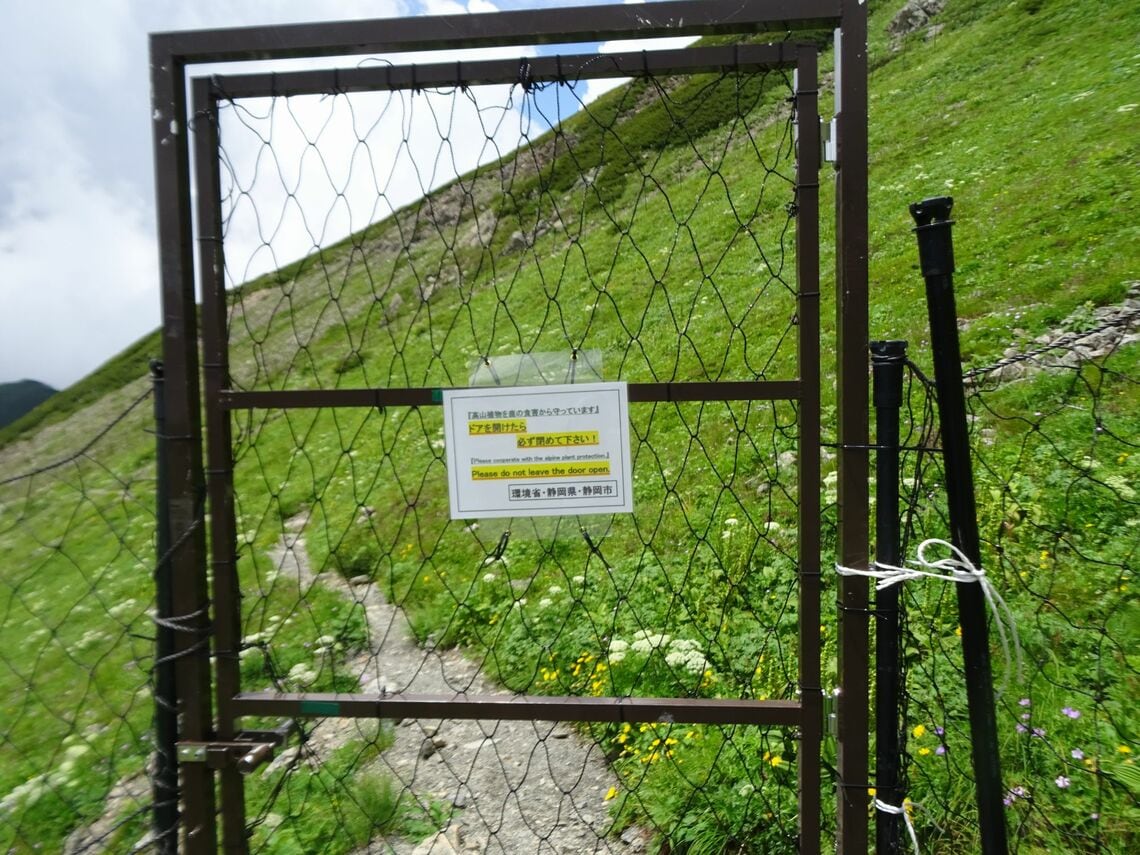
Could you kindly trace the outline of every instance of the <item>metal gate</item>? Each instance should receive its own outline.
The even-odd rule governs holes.
[[[554,780],[556,740],[585,752],[557,808],[582,816],[604,852],[623,830],[684,843],[704,809],[724,846],[822,851],[831,800],[821,777],[825,725],[824,648],[837,651],[840,707],[836,838],[844,852],[866,849],[866,585],[843,581],[837,622],[821,611],[819,170],[822,166],[816,43],[758,43],[757,32],[842,26],[840,157],[837,327],[839,560],[855,567],[866,560],[866,269],[864,9],[853,3],[729,3],[706,1],[159,35],[152,42],[167,383],[174,604],[164,623],[176,630],[183,844],[192,852],[216,849],[215,812],[227,852],[271,841],[278,818],[272,807],[306,757],[295,749],[276,770],[264,764],[298,726],[314,758],[306,795],[323,790],[346,828],[373,753],[414,807],[392,808],[412,826],[446,827],[458,810],[478,814],[489,841],[510,852],[469,787],[476,762],[421,722],[491,722],[472,747],[514,779],[496,739],[502,722],[573,722],[576,730],[531,727]],[[592,380],[626,381],[635,443],[633,516],[498,522],[447,519],[439,406],[444,388]],[[748,34],[734,41],[672,50],[463,59],[442,53],[335,68],[195,77],[184,105],[186,63],[601,41],[675,34]],[[298,162],[329,177],[324,224],[351,202],[346,175],[368,168],[376,199],[370,215],[330,241],[305,213],[306,189],[280,152],[292,146]],[[423,200],[402,202],[394,189],[401,170],[417,170],[410,105],[429,115],[450,173],[418,180]],[[635,81],[623,94],[576,105],[577,125],[558,106],[584,81],[617,77]],[[360,730],[378,719],[411,728],[421,756],[406,768],[382,756],[399,729]],[[455,795],[418,792],[415,777],[431,758],[455,768]],[[274,254],[292,216],[308,236],[299,261],[282,268]],[[530,118],[518,154],[498,149],[502,116]],[[614,774],[614,783],[591,809],[573,794],[583,778]],[[702,787],[741,795],[732,817],[696,804]],[[199,369],[190,246],[197,231],[203,352]],[[657,811],[661,794],[692,785],[674,826]],[[405,109],[404,136],[390,154],[381,153],[392,105]],[[344,113],[347,171],[322,146]],[[317,778],[351,739],[353,761],[332,785]],[[503,87],[514,110],[490,115],[478,87]],[[466,99],[483,138],[455,130]],[[542,851],[557,851],[557,824],[533,831]],[[709,118],[709,103],[735,103],[732,122]],[[190,139],[198,224],[190,229]],[[246,215],[252,250],[234,261]],[[492,151],[467,169],[463,146]],[[748,152],[750,170],[729,161],[728,150]],[[273,218],[257,204],[274,184]],[[717,217],[727,224],[716,241],[705,237]],[[401,675],[397,647],[417,660]],[[247,794],[247,773],[270,782]],[[259,253],[275,258],[254,277]],[[199,409],[207,422],[203,461]]]

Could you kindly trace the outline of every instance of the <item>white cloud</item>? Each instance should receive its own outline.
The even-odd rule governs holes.
[[[44,112],[27,117],[25,129],[41,142],[39,149],[13,153],[6,144],[0,153],[0,170],[15,176],[7,185],[7,202],[0,226],[0,342],[3,376],[9,378],[31,377],[59,386],[69,382],[157,324],[156,245],[149,215],[151,203],[128,184],[102,181],[73,147],[65,121]]]
[[[274,0],[197,0],[191,4],[180,0],[38,0],[34,3],[8,3],[0,34],[0,261],[0,382],[29,376],[59,386],[72,382],[160,323],[151,151],[147,33],[172,30],[400,16],[417,13],[491,12],[497,6],[488,0]],[[399,113],[402,133],[390,134],[380,127],[368,137],[369,148],[353,147],[382,96],[361,100],[355,122],[336,100],[299,99],[294,107],[304,126],[330,118],[318,146],[301,161],[306,139],[287,123],[274,132],[281,161],[304,162],[298,196],[317,217],[300,218],[295,207],[282,204],[283,187],[263,190],[262,213],[288,211],[272,242],[277,258],[254,258],[250,274],[302,256],[318,238],[327,243],[387,212],[375,206],[375,184],[357,180],[373,162],[389,204],[395,207],[517,142],[520,115],[507,87],[478,89],[480,111],[460,98],[453,113],[436,95],[404,96]],[[232,224],[233,253],[249,255],[260,242],[254,223],[237,215]],[[518,57],[519,47],[448,53],[449,60],[477,56]],[[539,6],[538,0],[500,0],[511,8]],[[440,147],[434,124],[446,127],[450,144]],[[194,67],[190,73],[238,70],[232,66]],[[324,150],[331,182],[312,155]],[[427,61],[427,54],[406,54],[398,62]],[[280,65],[325,66],[325,59]],[[654,40],[633,49],[675,42]],[[590,82],[590,98],[604,84]],[[245,156],[235,139],[233,155]],[[416,144],[401,147],[405,135]],[[568,0],[547,5],[574,5]]]
[[[0,381],[31,377],[60,386],[72,382],[160,323],[150,137],[147,33],[182,29],[407,15],[422,7],[410,0],[340,0],[315,5],[307,0],[249,0],[238,5],[222,0],[133,2],[126,0],[74,3],[69,0],[42,0],[5,9],[5,24],[0,30],[0,129],[0,306]],[[434,12],[493,11],[488,0],[471,0],[465,4],[428,0]],[[469,123],[455,128],[454,138],[464,140],[462,157],[469,156]],[[350,227],[334,218],[328,232]],[[355,215],[351,227],[363,226],[365,214]],[[518,56],[517,48],[499,54]]]

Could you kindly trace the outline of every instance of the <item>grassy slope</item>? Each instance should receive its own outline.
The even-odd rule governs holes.
[[[888,50],[883,30],[898,2],[872,4],[872,335],[909,338],[921,352],[924,319],[906,203],[945,191],[955,195],[961,314],[972,321],[964,336],[965,355],[979,365],[999,356],[1013,337],[1031,339],[1086,302],[1115,303],[1134,274],[1136,227],[1128,206],[1138,172],[1134,118],[1139,17],[1126,3],[951,2],[942,35],[926,44],[918,34],[897,54]],[[108,603],[129,600],[147,560],[146,515],[133,512],[135,492],[96,472],[33,485],[33,495],[0,494],[7,515],[18,508],[18,525],[0,527],[0,536],[9,554],[38,556],[5,577],[0,637],[5,649],[40,629],[60,643],[47,644],[32,679],[24,667],[0,668],[1,697],[19,698],[28,679],[75,686],[58,698],[20,701],[21,714],[4,731],[0,794],[60,763],[60,758],[31,749],[110,719],[145,729],[146,704],[113,700],[146,688],[139,678],[87,679],[97,666],[117,675],[139,652],[91,639],[92,655],[71,657],[64,646],[105,625],[98,608],[85,618],[78,608],[91,590],[110,591]],[[439,425],[428,415],[297,414],[266,421],[257,446],[241,446],[238,469],[244,553],[256,578],[247,631],[279,633],[274,651],[282,672],[303,661],[302,644],[330,624],[350,628],[332,602],[297,608],[296,593],[257,557],[276,541],[283,521],[316,494],[327,535],[310,543],[318,564],[343,551],[340,536],[350,527],[340,508],[391,501],[381,485],[394,482],[417,499],[417,515],[375,535],[388,555],[427,553],[409,568],[443,570],[463,554],[478,558],[487,544],[443,552],[429,544],[443,537],[442,463],[429,449]],[[663,292],[612,293],[609,284],[660,278],[676,290],[692,279],[691,260],[669,268],[616,246],[599,209],[563,192],[564,222],[584,235],[582,254],[555,256],[542,280],[500,254],[510,229],[498,231],[488,253],[421,244],[412,257],[419,275],[482,268],[508,287],[445,300],[431,312],[491,329],[482,351],[553,350],[572,342],[621,353],[623,378],[647,379],[663,369],[670,377],[717,376],[711,365],[739,366],[746,358],[741,341],[715,334],[726,319],[764,321],[744,300],[717,311],[712,292],[692,296],[699,316],[691,346],[671,346],[651,333],[674,325]],[[369,246],[394,230],[390,222],[325,253],[325,270],[343,265],[346,248],[368,267],[344,274],[344,320],[319,315],[329,289],[320,269],[294,277],[290,292],[247,288],[235,321],[235,374],[243,385],[463,384],[462,367],[474,352],[457,335],[441,343],[427,331],[427,307],[415,308],[410,274],[369,255]],[[100,372],[57,397],[50,413],[35,414],[0,433],[0,460],[41,461],[71,438],[88,435],[111,406],[78,409],[146,371],[140,353],[156,344],[150,337]],[[665,530],[703,535],[746,510],[733,498],[709,493],[700,474],[657,465],[644,491],[663,504]],[[669,201],[693,211],[692,229],[707,254],[717,252],[723,206],[706,204],[680,153],[662,154],[659,166],[676,174]],[[142,414],[102,457],[111,471],[144,480],[151,452]],[[81,797],[63,789],[68,804],[91,812],[117,777],[146,751],[137,742],[123,762],[95,761]],[[648,199],[634,224],[635,243],[660,248],[677,227],[658,199]],[[448,603],[447,583],[435,576],[406,602],[422,607],[422,632],[439,631],[437,605]],[[563,317],[528,318],[526,294],[539,286],[559,295]],[[94,758],[113,757],[123,730],[82,732]],[[777,328],[751,338],[749,346],[782,362]],[[407,306],[398,321],[375,333],[385,304],[398,291]],[[504,678],[528,685],[535,667],[524,659],[503,665]],[[73,722],[73,710],[93,690],[112,699]],[[48,842],[74,820],[44,808]],[[106,503],[84,499],[69,520],[51,511],[106,489]],[[677,425],[663,413],[641,428],[647,438]],[[410,461],[435,474],[426,484],[406,481]],[[649,320],[632,348],[620,324]],[[576,557],[528,556],[554,572]],[[123,630],[140,620],[147,595],[134,593],[143,603],[124,613]],[[111,529],[139,562],[103,544]],[[700,452],[694,467],[721,466],[719,455]],[[628,107],[616,93],[594,113]],[[611,174],[615,198],[629,200],[629,189]],[[1136,412],[1135,391],[1111,406]],[[273,630],[273,615],[285,615],[293,630]],[[760,459],[766,452],[736,442],[739,451]],[[459,625],[455,633],[480,642],[480,633]],[[574,306],[595,307],[591,326]],[[751,428],[764,431],[765,416],[753,414]],[[776,505],[763,514],[770,520],[786,512]],[[557,253],[554,235],[538,245]],[[1134,347],[1126,374],[1137,374]],[[392,458],[397,447],[415,456]],[[250,683],[264,676],[251,666]],[[1088,33],[1096,21],[1095,50]]]

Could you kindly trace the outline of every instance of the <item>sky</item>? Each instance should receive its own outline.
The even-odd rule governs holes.
[[[5,22],[0,29],[0,239],[0,383],[31,378],[63,389],[160,324],[147,43],[147,33],[189,29],[582,5],[588,0],[237,0],[38,0],[34,3],[0,0]],[[313,133],[303,129],[325,122],[324,140],[367,138],[370,159],[397,167],[372,181],[373,193],[348,192],[348,170],[307,186],[285,174],[259,203],[260,212],[234,210],[227,236],[227,255],[237,256],[230,278],[235,282],[295,259],[316,244],[337,239],[408,201],[515,140],[526,121],[508,87],[499,87],[499,112],[485,110],[495,91],[480,92],[480,110],[462,106],[442,118],[406,99],[394,110],[379,99],[365,109],[313,99],[297,105],[297,116],[253,106],[228,114],[235,175],[261,176],[255,132],[272,129],[282,162],[299,158]],[[454,144],[441,152],[439,142],[420,148],[428,133],[392,135],[396,121],[406,133],[417,123],[445,121]],[[592,81],[578,92],[585,101],[596,97],[607,85]],[[380,140],[409,138],[402,151],[383,151]],[[479,54],[518,57],[517,47]],[[462,145],[475,131],[483,134],[481,146]],[[599,45],[601,51],[629,49],[628,43]],[[280,204],[291,193],[307,206]],[[264,211],[280,207],[271,225],[265,222]],[[655,40],[663,47],[688,43],[683,40]],[[377,206],[375,187],[384,189],[384,204]],[[191,75],[221,68],[192,67]]]

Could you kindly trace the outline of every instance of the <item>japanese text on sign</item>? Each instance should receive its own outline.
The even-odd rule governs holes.
[[[443,393],[451,518],[495,517],[630,512],[632,508],[627,389],[625,383],[595,383],[574,385],[452,390]]]

